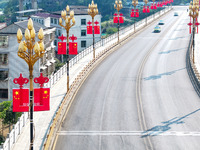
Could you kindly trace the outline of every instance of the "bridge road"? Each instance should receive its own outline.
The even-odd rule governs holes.
[[[198,125],[200,121],[198,117],[199,113],[199,99],[193,88],[186,71],[185,57],[187,46],[189,39],[188,28],[186,24],[190,20],[186,11],[186,7],[176,7],[174,11],[179,12],[179,17],[173,17],[173,11],[162,18],[165,23],[161,28],[161,33],[152,33],[153,29],[158,22],[154,23],[121,47],[102,62],[91,74],[84,83],[77,94],[62,125],[57,137],[54,149],[59,150],[130,150],[134,149],[138,150],[151,149],[165,150],[178,149],[196,149],[200,148],[199,140],[199,136],[191,136],[190,131],[198,131]]]

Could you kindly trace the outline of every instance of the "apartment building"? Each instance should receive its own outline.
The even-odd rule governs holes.
[[[19,43],[17,41],[17,31],[19,27],[23,33],[24,35],[25,30],[27,27],[28,20],[25,21],[15,22],[15,23],[8,26],[0,30],[0,102],[1,102],[5,100],[12,100],[12,89],[14,88],[18,88],[19,86],[13,83],[13,79],[19,77],[20,73],[22,73],[23,77],[29,78],[29,73],[28,66],[24,60],[19,57],[17,55]],[[55,47],[53,43],[55,38],[55,32],[56,28],[52,27],[46,27],[38,23],[34,22],[34,26],[36,34],[36,36],[38,32],[40,28],[43,28],[44,32],[44,39],[45,51],[46,49],[45,55],[36,62],[34,66],[34,73],[33,71],[34,77],[40,76],[39,75],[41,71],[45,76],[49,76],[50,75],[54,72],[55,68],[55,51],[54,49]],[[29,85],[25,85],[25,87],[29,87]],[[36,41],[38,41],[37,37],[36,37]]]

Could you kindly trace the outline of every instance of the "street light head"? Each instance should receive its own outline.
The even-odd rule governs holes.
[[[75,18],[73,16],[72,20],[72,23],[75,24]]]
[[[17,37],[18,41],[21,41],[23,37],[21,29],[18,29],[17,33]]]
[[[120,4],[122,4],[122,1],[120,0],[119,3]]]
[[[70,17],[72,18],[74,15],[74,11],[70,11]]]
[[[20,53],[24,52],[24,48],[25,50],[24,45],[23,41],[21,41],[18,48],[18,52]]]
[[[67,4],[66,11],[69,11],[70,10],[68,5]]]
[[[118,1],[116,0],[115,3],[117,6],[118,2]]]
[[[44,43],[42,41],[39,45],[40,47],[40,52],[44,51]]]
[[[25,32],[25,38],[26,40],[30,40],[31,36],[30,37],[30,33],[28,29],[26,29]]]
[[[43,30],[41,27],[38,34],[38,37],[41,41],[44,37]]]
[[[68,20],[68,16],[65,21],[65,22],[67,25],[69,21]]]
[[[31,30],[32,30],[33,26],[33,22],[31,18],[28,20],[28,29]]]
[[[60,18],[59,21],[60,24],[62,24],[62,18]]]
[[[90,3],[88,6],[89,10],[91,7]]]
[[[192,9],[192,5],[190,3],[189,8],[190,9]]]
[[[34,46],[34,50],[35,54],[38,54],[36,55],[40,56],[40,48],[38,42],[36,42]]]
[[[30,32],[32,40],[33,39],[35,38],[35,29],[33,27],[31,31]]]
[[[96,11],[98,15],[98,8]]]
[[[63,14],[64,18],[66,15],[66,11],[64,9]]]
[[[94,1],[92,0],[92,5],[94,5]]]
[[[192,16],[192,11],[190,9],[189,13],[189,16]]]

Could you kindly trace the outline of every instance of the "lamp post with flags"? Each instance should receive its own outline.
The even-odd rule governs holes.
[[[37,43],[35,40],[35,35],[36,37],[34,26],[33,28],[33,24],[32,19],[29,19],[28,22],[28,27],[25,31],[25,39],[23,42],[22,39],[23,38],[22,31],[19,29],[18,28],[17,34],[18,44],[19,42],[18,55],[19,57],[25,60],[25,61],[28,65],[29,69],[29,73],[30,91],[30,107],[29,105],[30,113],[30,149],[33,150],[33,110],[33,68],[34,64],[38,61],[39,58],[43,57],[43,56],[45,53],[43,40],[44,36],[42,27],[39,31],[38,36],[39,41]]]
[[[195,39],[195,31],[196,33],[195,28],[195,24],[196,24],[199,12],[198,13],[199,9],[199,2],[194,0],[192,0],[194,1],[190,3],[189,8],[190,12],[189,10],[189,16],[193,18],[193,23],[191,24],[191,22],[187,25],[194,25],[193,26],[193,31],[192,29],[193,39],[193,43],[192,41],[193,45],[193,63],[195,63],[194,55],[195,47],[194,49],[195,42],[194,37]]]
[[[132,17],[136,18],[134,17],[139,17],[139,13],[137,9],[136,8],[137,4],[138,6],[138,0],[132,0],[132,4],[134,7],[133,12],[130,13],[134,14],[130,16]],[[134,33],[135,31],[135,18],[134,20]]]
[[[92,32],[93,36],[93,59],[95,59],[95,46],[94,43],[95,45],[95,41],[94,34],[95,34],[94,31],[94,18],[98,13],[98,11],[97,4],[94,4],[94,1],[92,0],[91,4],[88,5],[88,13],[92,18],[92,30],[93,34]]]
[[[65,28],[67,35],[67,93],[69,90],[69,31],[71,27],[75,25],[74,11],[70,11],[69,7],[67,4],[66,10],[62,11],[61,12],[61,17],[63,17],[59,19],[59,25],[64,28]],[[63,26],[63,20],[65,20],[65,24]]]
[[[147,26],[147,18],[146,13],[150,13],[150,10],[148,5],[147,7],[148,0],[143,0],[145,4],[145,6],[143,6],[143,13],[145,13],[145,16],[146,20],[145,18],[146,22],[145,20]]]
[[[120,0],[116,0],[114,6],[114,8],[117,10],[118,14],[117,12],[118,18],[119,19],[119,11],[123,8],[122,1]],[[118,21],[118,44],[119,42],[119,20]]]

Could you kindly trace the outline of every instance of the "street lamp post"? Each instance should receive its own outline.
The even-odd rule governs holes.
[[[30,149],[33,150],[33,140],[34,142],[33,135],[33,67],[39,58],[43,57],[43,56],[45,53],[43,40],[44,36],[42,27],[39,31],[38,36],[39,41],[37,43],[35,40],[35,28],[34,30],[32,19],[29,19],[28,22],[28,27],[25,31],[25,39],[26,40],[22,41],[23,36],[21,31],[19,28],[17,34],[18,44],[19,42],[18,55],[19,57],[25,60],[29,67],[29,72],[30,90],[30,107],[29,105],[30,113]]]
[[[120,9],[124,8],[123,7],[122,2],[121,0],[116,0],[114,6],[115,10],[116,9],[118,13],[118,44],[119,42],[119,13]]]
[[[143,0],[146,6],[147,6],[148,0]],[[145,12],[145,20],[147,26],[147,16]]]
[[[67,93],[69,90],[69,31],[71,27],[75,25],[74,11],[70,11],[69,7],[67,4],[66,11],[64,10],[65,11],[61,11],[61,17],[63,17],[59,19],[59,25],[64,28],[65,28],[67,36]],[[65,26],[64,24],[63,26],[62,19],[65,20]],[[71,22],[72,20],[72,24]]]
[[[95,59],[95,44],[94,29],[94,18],[98,13],[98,11],[97,4],[94,4],[94,1],[92,0],[91,4],[88,5],[88,13],[92,18],[92,25],[93,39],[93,59]]]
[[[134,11],[136,11],[136,7],[138,4],[138,0],[132,0],[132,4],[134,7]],[[135,20],[136,20],[134,16],[134,33],[135,31]]]
[[[195,63],[195,61],[194,56],[195,58],[194,54],[195,48],[194,49],[195,43],[195,39],[194,41],[195,35],[195,26],[196,18],[198,17],[198,13],[199,5],[198,1],[192,1],[194,2],[190,2],[190,6],[189,7],[190,11],[189,12],[189,16],[193,18],[193,32],[192,30],[193,34],[193,63]]]

